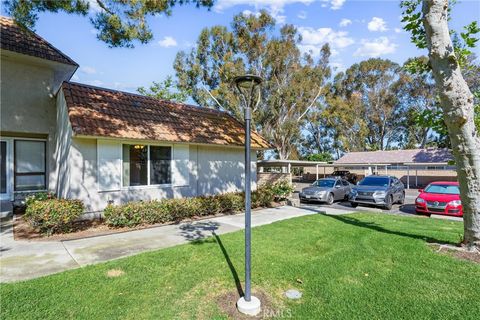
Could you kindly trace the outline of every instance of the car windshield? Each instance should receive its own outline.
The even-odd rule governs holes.
[[[319,187],[326,187],[330,188],[334,186],[335,180],[318,180],[314,182],[313,185]]]
[[[445,185],[434,184],[427,186],[427,187],[424,191],[428,193],[445,194],[460,194],[459,187],[455,185]]]
[[[359,185],[368,186],[384,186],[384,187],[388,186],[389,182],[389,178],[385,177],[367,177],[365,178],[359,182]]]

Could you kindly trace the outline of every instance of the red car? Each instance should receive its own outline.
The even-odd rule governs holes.
[[[459,186],[458,182],[439,181],[431,183],[424,189],[419,189],[420,194],[415,201],[416,214],[440,214],[458,216],[463,216],[463,211],[460,196]]]

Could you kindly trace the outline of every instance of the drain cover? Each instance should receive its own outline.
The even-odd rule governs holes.
[[[290,299],[300,299],[302,297],[302,293],[299,291],[294,289],[290,289],[285,292],[286,297]]]

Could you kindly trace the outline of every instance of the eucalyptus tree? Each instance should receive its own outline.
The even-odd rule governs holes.
[[[309,112],[314,109],[319,98],[323,96],[325,83],[331,73],[328,63],[330,52],[328,45],[323,46],[319,57],[315,58],[308,54],[302,54],[298,46],[302,38],[293,25],[285,25],[278,30],[274,19],[264,10],[257,15],[238,14],[234,17],[230,27],[216,26],[202,30],[194,47],[190,52],[179,52],[174,65],[180,88],[187,88],[191,90],[193,99],[200,105],[227,111],[239,119],[243,118],[238,97],[232,86],[232,79],[237,75],[250,73],[261,76],[264,80],[261,87],[261,96],[260,103],[253,113],[253,121],[255,128],[272,143],[279,158],[286,159],[290,156],[301,136],[301,129]]]
[[[327,100],[328,107],[326,112],[344,118],[344,125],[350,125],[355,129],[351,134],[351,139],[346,150],[351,151],[354,147],[368,150],[385,150],[402,139],[402,126],[405,115],[405,110],[399,98],[399,93],[405,84],[405,78],[399,65],[391,61],[377,58],[372,58],[352,65],[345,73],[338,73],[330,96]]]
[[[410,32],[412,42],[419,48],[428,50],[428,64],[418,60],[410,64],[410,70],[417,73],[431,72],[435,81],[439,96],[441,107],[451,143],[456,164],[464,215],[464,238],[463,243],[470,249],[480,250],[480,140],[479,131],[475,124],[475,98],[462,73],[468,57],[473,53],[473,49],[477,46],[478,39],[476,36],[480,31],[476,20],[466,26],[459,36],[452,37],[448,22],[451,17],[451,7],[448,0],[408,0],[402,1],[404,29]]]

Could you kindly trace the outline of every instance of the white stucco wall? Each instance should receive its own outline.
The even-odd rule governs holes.
[[[125,203],[129,201],[187,197],[237,191],[243,190],[244,168],[244,153],[242,148],[230,148],[213,146],[189,145],[189,184],[185,186],[156,186],[134,187],[121,187],[120,190],[104,191],[99,191],[98,178],[97,140],[85,138],[72,138],[68,159],[68,169],[61,170],[58,181],[69,181],[63,193],[64,197],[80,199],[85,203],[88,212],[103,210],[110,200],[117,204]],[[256,188],[256,153],[252,151],[252,189]]]
[[[47,140],[46,152],[47,162],[47,188],[52,189],[51,184],[55,178],[56,163],[53,156],[55,148],[56,113],[56,104],[54,93],[55,74],[54,69],[46,65],[38,64],[28,59],[20,59],[16,56],[6,56],[2,53],[1,66],[1,124],[0,124],[2,136],[6,137],[21,138],[38,138]]]

